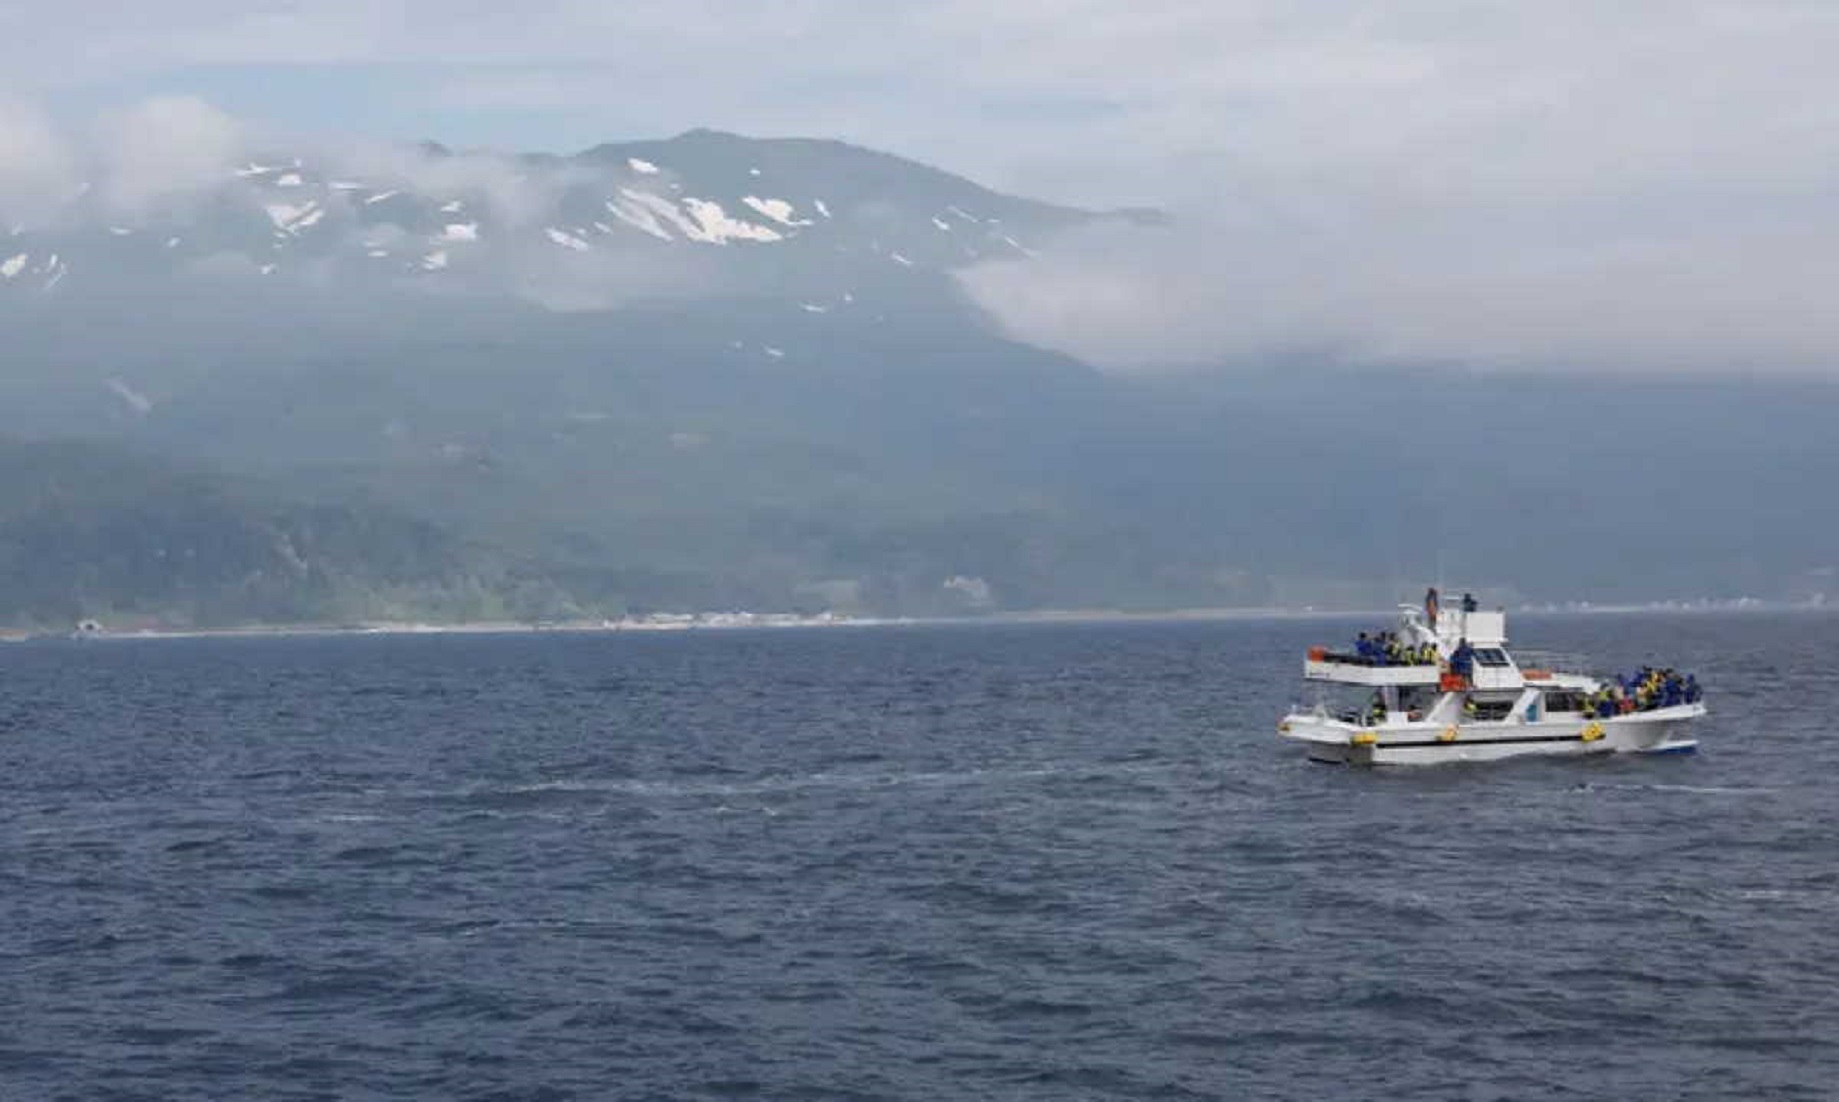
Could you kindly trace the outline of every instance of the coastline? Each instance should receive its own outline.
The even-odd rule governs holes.
[[[1393,609],[1195,608],[1137,612],[1101,609],[1049,609],[960,616],[860,616],[828,612],[815,614],[730,612],[670,613],[616,619],[542,622],[508,621],[427,622],[423,621],[366,621],[330,624],[258,624],[210,628],[108,627],[64,632],[0,628],[0,644],[50,640],[113,642],[132,640],[270,638],[336,636],[481,635],[504,634],[604,634],[948,626],[1008,626],[1070,624],[1191,623],[1241,621],[1355,620],[1393,614]],[[1573,616],[1675,614],[1810,613],[1834,611],[1831,606],[1738,600],[1723,602],[1664,602],[1617,605],[1523,605],[1511,610],[1521,616]]]
[[[0,643],[74,639],[100,642],[198,638],[202,639],[356,636],[532,634],[641,634],[843,628],[1150,622],[1326,618],[1357,616],[1361,613],[1273,609],[1192,609],[1149,612],[1101,610],[1041,610],[948,617],[865,616],[831,613],[807,614],[730,612],[726,613],[676,613],[618,619],[540,622],[510,621],[369,621],[335,624],[261,624],[205,628],[136,627],[115,629],[105,627],[67,632],[0,630]]]

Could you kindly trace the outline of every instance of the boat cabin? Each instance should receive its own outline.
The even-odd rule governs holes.
[[[1455,609],[1430,614],[1414,606],[1401,606],[1397,627],[1370,639],[1363,633],[1353,649],[1310,648],[1304,664],[1304,680],[1351,687],[1330,709],[1347,721],[1377,726],[1408,723],[1539,723],[1549,714],[1582,712],[1598,681],[1589,676],[1521,668],[1507,648],[1506,613]]]

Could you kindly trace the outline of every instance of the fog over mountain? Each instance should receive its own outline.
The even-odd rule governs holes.
[[[1826,261],[1812,245],[1785,244],[1738,313],[1712,277],[1642,245],[1593,270],[1555,243],[1542,258],[1478,221],[1471,235],[1388,206],[1342,208],[1340,229],[1289,212],[1188,204],[1171,211],[1085,209],[996,192],[946,170],[843,142],[693,130],[670,139],[603,143],[566,155],[303,139],[247,125],[196,99],[167,97],[70,130],[23,109],[0,115],[0,435],[67,443],[10,446],[12,496],[0,498],[0,620],[50,622],[76,614],[174,622],[502,616],[556,618],[717,607],[956,614],[1030,608],[1376,604],[1442,575],[1508,598],[1820,597],[1832,587],[1838,524],[1823,500],[1839,466],[1821,322],[1799,323]],[[1760,222],[1704,230],[1746,243],[1779,233]],[[147,562],[203,562],[175,587]],[[1585,331],[1568,321],[1593,308],[1607,320]]]

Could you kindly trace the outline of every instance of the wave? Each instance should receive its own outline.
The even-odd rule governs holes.
[[[823,771],[806,774],[760,777],[749,780],[717,781],[574,777],[514,784],[482,784],[458,790],[410,793],[410,797],[436,801],[489,801],[560,795],[614,795],[654,799],[697,799],[784,794],[815,790],[865,791],[902,788],[942,788],[991,785],[1049,779],[1108,780],[1144,775],[1172,773],[1190,768],[1186,763],[1169,762],[1152,765],[1131,763],[977,769],[944,771],[852,773]]]
[[[1578,786],[1579,791],[1619,791],[1741,796],[1771,796],[1784,790],[1778,787],[1725,786],[1657,783],[1618,783],[1586,782]]]

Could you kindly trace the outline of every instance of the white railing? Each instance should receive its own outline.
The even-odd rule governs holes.
[[[1589,659],[1579,654],[1564,652],[1520,649],[1516,648],[1513,653],[1515,663],[1523,669],[1533,669],[1556,673],[1589,676],[1595,676],[1595,671]]]

